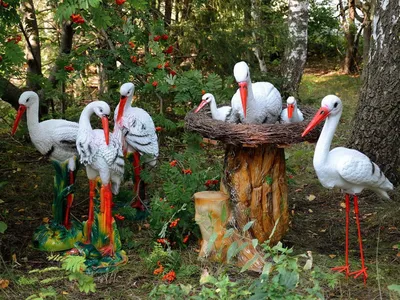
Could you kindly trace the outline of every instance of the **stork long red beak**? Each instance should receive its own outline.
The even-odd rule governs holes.
[[[294,105],[295,104],[288,104],[287,107],[288,118],[291,119],[293,117]]]
[[[117,118],[117,123],[121,123],[121,120],[123,116],[124,109],[126,104],[127,98],[127,96],[121,96],[120,99],[119,108]]]
[[[245,119],[246,117],[247,105],[247,101],[248,89],[247,82],[239,82],[238,85],[239,85],[241,101],[242,102],[242,106],[244,114]]]
[[[27,107],[24,105],[20,105],[18,110],[16,118],[13,125],[11,134],[14,135],[18,127],[18,125],[20,121],[22,116],[26,110]]]
[[[194,112],[196,113],[200,111],[207,103],[207,101],[206,100],[202,100],[202,101],[199,106],[198,106]]]
[[[321,122],[326,119],[329,115],[330,112],[328,108],[326,107],[321,107],[317,112],[313,118],[310,122],[306,129],[303,131],[302,136],[303,137],[306,135]]]
[[[102,125],[105,137],[106,145],[109,145],[109,123],[108,118],[107,116],[103,116],[102,119]]]

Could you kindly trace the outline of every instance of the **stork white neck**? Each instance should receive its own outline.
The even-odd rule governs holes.
[[[338,124],[341,116],[341,111],[335,115],[331,115],[327,117],[321,133],[316,145],[313,161],[314,168],[317,169],[325,164],[327,160],[329,153],[331,144]]]
[[[81,129],[90,130],[92,130],[92,127],[90,122],[90,118],[94,111],[93,107],[90,104],[85,107],[80,116],[79,123],[79,131],[81,131]]]
[[[28,130],[31,136],[31,131],[33,131],[36,126],[39,125],[39,100],[38,98],[36,99],[32,99],[33,102],[27,108],[27,113],[26,111],[27,117],[27,122]]]

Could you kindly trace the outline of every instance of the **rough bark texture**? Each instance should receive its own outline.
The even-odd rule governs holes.
[[[302,142],[306,141],[311,142],[316,142],[319,136],[322,125],[317,128],[304,137],[301,137],[301,134],[313,117],[316,111],[315,109],[305,106],[301,107],[304,117],[304,122],[288,124],[263,124],[259,125],[251,124],[236,124],[219,121],[212,119],[210,113],[209,108],[205,108],[197,113],[189,112],[185,118],[185,126],[187,130],[198,132],[203,136],[207,138],[219,140],[227,144],[233,144],[237,145],[244,144],[250,145],[269,144],[274,144],[283,146]]]
[[[239,249],[243,245],[244,249],[237,254],[237,265],[242,266],[252,259],[256,259],[249,269],[255,271],[260,272],[264,264],[262,257],[257,249],[253,247],[250,239],[245,237],[241,233],[243,228],[235,229],[232,235],[225,237],[226,232],[231,223],[232,215],[228,195],[222,192],[205,191],[194,194],[196,212],[195,219],[200,228],[202,236],[201,247],[199,254],[199,258],[207,258],[214,261],[226,262],[228,249],[235,241]],[[213,234],[216,234],[216,239],[212,245],[209,244],[210,239]]]
[[[261,145],[255,148],[249,148],[241,146],[228,145],[226,151],[225,158],[223,179],[221,185],[221,190],[231,195],[231,200],[234,220],[236,228],[242,228],[250,221],[255,220],[255,224],[244,234],[251,239],[256,238],[261,243],[268,239],[271,234],[276,222],[277,224],[275,232],[271,238],[271,243],[275,244],[281,239],[288,229],[289,221],[287,195],[287,181],[285,173],[285,163],[284,150],[273,145]]]
[[[252,34],[254,41],[254,48],[253,50],[259,64],[260,70],[263,74],[267,72],[267,68],[262,50],[263,41],[261,36],[257,32],[261,26],[263,26],[262,22],[261,13],[261,1],[259,0],[251,0],[251,16],[253,20],[255,25]]]
[[[31,89],[36,91],[41,88],[36,77],[37,76],[42,76],[41,63],[40,43],[39,38],[39,32],[36,17],[35,11],[34,4],[32,0],[21,2],[21,9],[23,14],[21,30],[23,30],[25,37],[27,41],[27,46],[26,51],[28,68],[27,69],[27,80],[26,85]]]
[[[400,150],[399,146],[400,136],[400,42],[400,1],[378,1],[372,25],[372,38],[370,48],[370,57],[365,76],[365,81],[360,95],[360,99],[354,121],[353,129],[350,141],[350,145],[366,154],[381,167],[387,177],[395,184],[400,184]]]
[[[298,97],[298,88],[302,77],[303,71],[307,56],[308,16],[308,8],[309,4],[308,0],[289,0],[289,6],[288,27],[289,31],[288,42],[286,46],[283,64],[282,65],[282,74],[284,81],[281,93],[284,98],[291,96]]]

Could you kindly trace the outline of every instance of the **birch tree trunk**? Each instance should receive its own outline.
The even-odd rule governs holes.
[[[288,43],[285,50],[285,53],[281,71],[284,81],[281,93],[283,97],[292,96],[298,97],[297,96],[298,89],[302,76],[307,57],[308,15],[309,0],[289,0],[288,32]]]
[[[364,84],[360,94],[360,99],[354,120],[352,134],[350,140],[350,146],[360,150],[379,165],[387,177],[395,184],[400,184],[400,150],[399,146],[400,136],[399,126],[400,122],[400,28],[400,1],[377,1],[376,8],[372,24],[372,37],[367,68],[365,73]]]
[[[262,52],[262,48],[263,42],[261,35],[256,32],[261,28],[262,24],[261,13],[261,1],[259,0],[251,0],[251,16],[253,20],[255,25],[254,25],[252,34],[254,41],[254,46],[253,51],[257,59],[259,64],[260,70],[263,74],[267,72],[267,68],[264,57]]]

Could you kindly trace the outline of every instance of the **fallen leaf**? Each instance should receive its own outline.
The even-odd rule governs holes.
[[[150,228],[150,224],[148,223],[144,223],[143,226],[144,228],[149,229]]]
[[[47,217],[45,217],[41,220],[45,223],[49,223],[49,218]]]
[[[68,295],[69,293],[66,291],[62,291],[63,296],[64,295]]]
[[[312,194],[311,194],[305,198],[308,199],[306,200],[312,201],[316,199],[316,196]]]
[[[4,203],[4,202],[1,198],[0,200],[0,204]]]
[[[307,210],[311,213],[313,213],[313,210],[311,209]]]
[[[399,254],[398,252],[396,256],[399,257],[400,257],[400,251]]]
[[[295,192],[301,192],[303,190],[300,188],[298,189],[296,189]]]
[[[396,244],[395,246],[394,244],[392,248],[394,249],[398,249],[399,247],[400,246]]]
[[[327,255],[332,259],[336,257],[337,256],[333,254],[329,254],[331,255]]]
[[[22,208],[17,211],[19,212],[24,212],[25,210],[26,209]]]
[[[9,280],[1,279],[0,280],[0,288],[3,289],[7,288],[9,285]]]
[[[320,229],[320,232],[326,232],[326,229]]]
[[[17,168],[17,172],[20,172],[21,170],[21,168]]]
[[[341,201],[340,206],[345,209],[346,207],[346,203],[344,202],[342,202]]]
[[[208,278],[210,275],[207,269],[203,269],[200,279],[200,284],[203,284],[208,282]]]
[[[38,185],[36,185],[35,184],[34,189],[37,189],[38,187]]]

